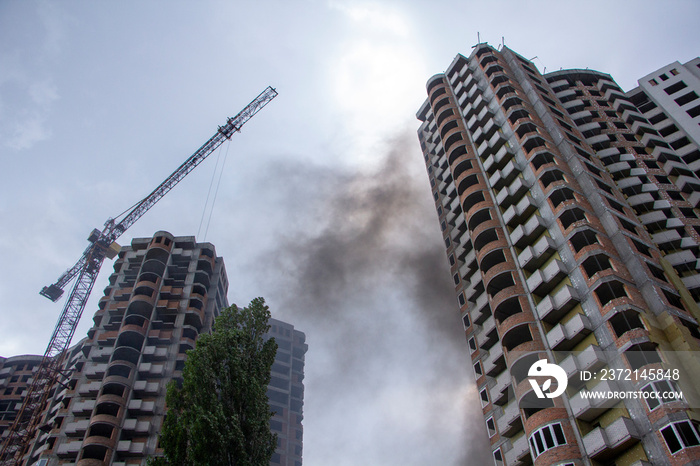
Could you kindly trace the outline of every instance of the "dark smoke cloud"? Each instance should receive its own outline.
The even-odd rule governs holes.
[[[424,417],[412,419],[420,433],[420,454],[387,456],[380,464],[424,464],[421,454],[436,461],[429,464],[487,464],[491,461],[480,409],[474,409],[475,391],[469,371],[468,353],[431,198],[414,135],[407,133],[391,142],[389,151],[378,159],[378,168],[368,173],[314,166],[291,166],[276,163],[274,170],[284,173],[284,182],[275,187],[284,194],[283,203],[306,228],[287,232],[260,264],[261,274],[280,269],[283,274],[268,300],[282,317],[306,333],[309,346],[306,371],[305,451],[311,453],[315,447],[311,442],[317,406],[331,407],[336,403],[355,403],[358,393],[367,396],[401,380],[413,390],[426,390],[426,397],[412,400]],[[455,397],[453,409],[467,409],[464,414],[445,413],[444,396]],[[454,444],[446,444],[439,432],[461,432]],[[375,460],[389,454],[387,445],[376,445]],[[388,432],[376,437],[376,442],[396,442]],[[357,418],[372,423],[362,411],[365,407],[357,406]],[[339,445],[348,439],[337,437]],[[469,404],[459,397],[469,396]],[[352,427],[345,434],[353,436]]]

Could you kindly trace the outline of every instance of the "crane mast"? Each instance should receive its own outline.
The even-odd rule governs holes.
[[[26,396],[0,452],[0,466],[20,464],[30,447],[30,443],[37,429],[51,389],[58,381],[64,355],[70,344],[81,316],[105,258],[113,258],[118,251],[115,241],[132,225],[223,143],[228,139],[269,102],[277,96],[276,89],[268,87],[235,116],[228,119],[225,125],[219,127],[216,133],[147,196],[136,204],[120,221],[109,217],[102,230],[94,229],[88,239],[90,243],[74,266],[62,274],[56,282],[43,288],[40,294],[55,302],[60,298],[66,286],[72,279],[77,278],[57,322],[41,363],[34,375]]]

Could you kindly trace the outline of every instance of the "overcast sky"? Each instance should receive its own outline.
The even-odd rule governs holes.
[[[426,97],[425,81],[448,67],[457,53],[469,54],[478,37],[496,46],[502,42],[544,69],[589,68],[610,73],[626,91],[635,86],[637,79],[674,60],[687,61],[698,56],[700,3],[693,1],[578,2],[540,1],[499,2],[288,0],[248,2],[237,1],[53,2],[0,0],[0,356],[43,352],[62,306],[37,294],[79,258],[91,230],[145,196],[267,85],[275,87],[280,95],[121,237],[120,244],[163,230],[212,242],[226,263],[230,281],[229,300],[244,305],[257,296],[265,297],[275,317],[293,324],[307,335],[304,465],[442,465],[485,464],[490,458],[461,324],[417,138],[415,113]],[[106,262],[75,338],[84,337],[112,267]],[[210,223],[205,204],[217,162],[223,173]]]

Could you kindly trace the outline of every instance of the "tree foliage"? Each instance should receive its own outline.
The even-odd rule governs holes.
[[[269,423],[272,414],[266,392],[277,347],[274,339],[264,340],[263,336],[268,331],[269,309],[262,298],[256,298],[246,307],[241,309],[234,305],[223,310],[215,322],[213,333],[199,336],[195,350],[189,350],[183,372],[183,381],[181,389],[174,381],[168,385],[166,401],[168,408],[159,440],[165,453],[165,459],[159,459],[151,464],[192,465],[222,465],[251,466],[268,465],[276,446],[276,436],[271,433]]]

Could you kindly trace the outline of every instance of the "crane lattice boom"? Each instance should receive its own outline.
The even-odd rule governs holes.
[[[37,428],[51,389],[57,382],[63,357],[71,341],[105,257],[113,257],[116,253],[115,242],[122,234],[223,143],[227,139],[240,130],[242,126],[277,95],[276,89],[268,87],[240,112],[236,116],[229,118],[224,126],[219,127],[216,133],[155,189],[127,213],[121,221],[111,218],[106,221],[102,231],[94,229],[89,238],[90,244],[75,265],[62,274],[54,284],[44,287],[40,294],[56,302],[63,293],[63,289],[73,278],[78,277],[59,318],[41,363],[38,368],[21,407],[0,452],[0,466],[20,464],[28,451],[32,439]]]

